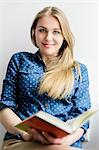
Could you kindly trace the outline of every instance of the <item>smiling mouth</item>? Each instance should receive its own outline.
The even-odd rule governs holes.
[[[49,48],[55,45],[55,44],[43,43],[42,43],[44,47]]]

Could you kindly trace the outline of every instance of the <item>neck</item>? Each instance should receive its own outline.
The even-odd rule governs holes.
[[[44,62],[46,67],[52,66],[56,64],[59,58],[58,59],[57,55],[43,55],[41,52],[41,58],[42,56],[43,62]]]
[[[42,56],[42,58],[45,64],[45,66],[47,66],[49,62],[49,57],[47,56]]]

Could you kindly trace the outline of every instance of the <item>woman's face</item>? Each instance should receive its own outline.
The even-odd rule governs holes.
[[[35,31],[35,35],[36,43],[40,50],[42,55],[45,56],[55,56],[57,55],[59,50],[62,45],[63,41],[63,36],[61,30],[60,25],[58,21],[55,17],[51,16],[45,16],[41,17],[38,21]]]

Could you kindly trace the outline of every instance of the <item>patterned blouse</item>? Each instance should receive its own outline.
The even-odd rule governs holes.
[[[71,119],[77,116],[85,111],[91,107],[89,92],[89,85],[88,72],[86,66],[80,63],[81,75],[82,79],[82,81],[78,75],[77,70],[76,68],[73,68],[74,76],[75,77],[73,90],[69,96],[66,96],[62,99],[61,100],[50,97],[45,93],[41,95],[38,92],[39,88],[40,80],[43,75],[45,71],[46,67],[41,57],[39,49],[35,54],[27,52],[20,52],[13,55],[8,65],[6,76],[3,82],[3,86],[2,91],[0,102],[0,110],[4,109],[5,108],[9,108],[13,110],[22,120],[32,115],[40,110],[42,110],[59,118],[64,121]],[[14,138],[20,139],[21,137],[18,135],[13,135],[7,132],[5,135],[5,140],[9,139]],[[82,146],[82,141],[84,141],[84,136],[82,136],[79,140],[72,145],[73,146],[81,148]],[[82,127],[86,133],[89,126],[89,121],[82,126]]]

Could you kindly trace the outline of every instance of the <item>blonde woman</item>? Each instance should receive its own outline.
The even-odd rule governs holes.
[[[73,50],[74,42],[73,35],[71,31],[66,17],[63,12],[59,9],[55,7],[46,7],[37,14],[33,22],[31,29],[31,38],[34,45],[39,48],[35,54],[27,52],[22,52],[14,54],[11,59],[8,65],[6,76],[4,80],[2,93],[0,103],[0,114],[1,122],[7,130],[4,141],[3,145],[2,150],[29,150],[37,148],[38,149],[46,149],[46,150],[55,148],[61,150],[63,149],[66,150],[67,147],[72,146],[81,148],[84,140],[83,136],[86,132],[88,128],[89,124],[87,123],[85,124],[75,132],[63,138],[55,138],[44,132],[41,133],[34,129],[30,129],[29,133],[23,132],[13,127],[27,117],[32,115],[40,110],[42,110],[59,118],[64,121],[71,119],[77,116],[87,110],[90,106],[89,85],[88,74],[86,66],[74,60]]]

